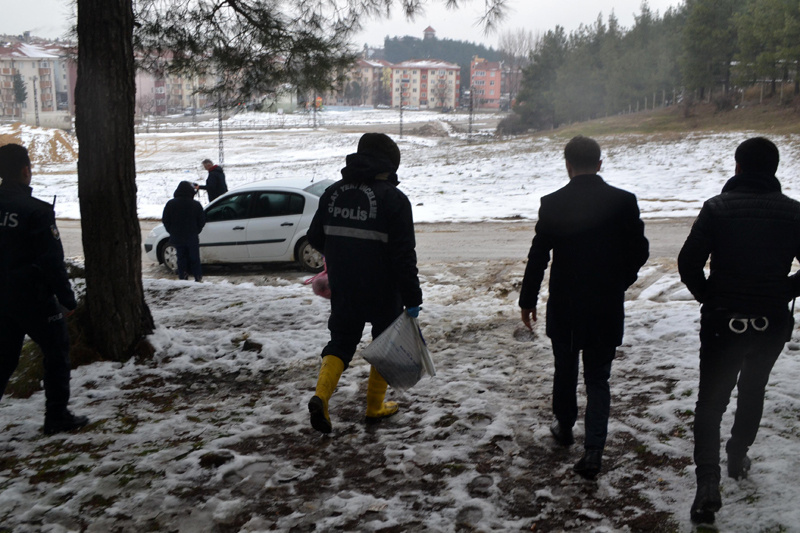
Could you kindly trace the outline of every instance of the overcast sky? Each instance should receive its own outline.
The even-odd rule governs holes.
[[[435,29],[439,38],[471,41],[492,46],[497,46],[497,33],[486,35],[475,25],[484,5],[484,0],[467,0],[460,10],[448,10],[443,7],[445,0],[428,0],[426,13],[419,15],[412,21],[408,21],[396,10],[395,16],[388,20],[365,20],[365,30],[353,39],[360,48],[365,43],[371,46],[381,46],[385,36],[400,36],[409,35],[421,38],[424,29],[429,25]],[[634,21],[633,15],[640,12],[642,0],[509,0],[509,17],[499,28],[499,32],[521,28],[533,31],[545,31],[561,24],[568,31],[576,29],[581,23],[591,24],[602,11],[604,20],[613,11],[623,27],[631,27]],[[0,34],[21,34],[25,30],[42,37],[55,38],[64,35],[69,25],[70,0],[1,0]],[[663,14],[669,7],[681,4],[682,0],[649,0],[650,9]]]

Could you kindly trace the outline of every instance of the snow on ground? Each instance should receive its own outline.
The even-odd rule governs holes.
[[[413,124],[459,122],[463,126],[467,116],[420,111],[404,113],[404,122],[409,122],[402,140],[397,134],[399,112],[384,110],[329,111],[318,112],[320,127],[311,129],[306,115],[276,115],[248,112],[233,117],[224,134],[224,166],[229,189],[259,180],[303,176],[312,179],[337,178],[346,155],[355,151],[360,132],[341,131],[341,126],[382,124],[399,144],[403,155],[399,172],[402,188],[415,203],[415,220],[421,222],[493,220],[517,217],[535,218],[541,196],[562,187],[566,178],[562,154],[564,138],[521,138],[498,141],[486,136],[480,128],[471,143],[463,133],[444,138],[409,135]],[[694,216],[705,199],[717,193],[734,171],[733,150],[749,133],[718,134],[694,133],[681,136],[622,135],[599,138],[604,150],[604,165],[601,173],[610,183],[636,193],[645,217]],[[205,158],[218,159],[218,133],[212,120],[179,129],[137,134],[137,167],[138,207],[140,218],[160,218],[164,206],[181,180],[203,182],[207,174],[199,163]],[[36,195],[49,201],[57,195],[56,214],[62,218],[80,218],[75,162],[36,166]],[[781,150],[782,159],[779,176],[787,193],[800,197],[800,136],[796,135],[771,136]],[[287,122],[280,127],[274,122],[282,116]]]
[[[75,435],[42,435],[43,393],[25,399],[5,397],[0,404],[0,528],[17,532],[116,531],[226,532],[231,531],[691,531],[687,513],[694,493],[691,423],[697,391],[698,307],[678,279],[673,260],[651,259],[628,294],[625,344],[619,349],[612,373],[612,416],[603,472],[595,483],[584,481],[570,471],[582,450],[556,448],[549,434],[552,361],[542,322],[532,336],[522,329],[516,305],[524,264],[504,261],[432,263],[420,258],[425,301],[420,319],[438,371],[406,393],[388,392],[402,406],[399,414],[374,427],[362,424],[368,364],[358,356],[344,375],[330,405],[335,433],[323,437],[309,427],[306,404],[314,390],[329,305],[301,283],[306,276],[293,270],[230,268],[200,284],[147,275],[143,285],[158,328],[150,339],[157,351],[153,361],[92,364],[73,371],[73,410],[90,416],[93,424]],[[467,141],[409,137],[402,141],[401,186],[413,201],[416,220],[479,220],[535,216],[539,196],[565,183],[560,140]],[[798,441],[800,434],[800,335],[797,331],[771,374],[761,431],[751,453],[753,468],[747,481],[722,480],[724,506],[717,517],[721,531],[800,531]],[[692,215],[706,197],[716,193],[730,173],[733,147],[748,135],[694,135],[659,143],[631,136],[602,139],[609,182],[637,193],[645,216]],[[322,130],[282,131],[248,130],[227,139],[226,164],[231,185],[304,172],[322,179],[336,173],[359,135]],[[200,177],[197,162],[215,149],[214,135],[187,133],[138,136],[140,213],[156,215],[184,173]],[[42,197],[58,193],[61,215],[69,215],[76,201],[65,166],[37,167],[36,193]],[[790,195],[797,188],[797,137],[776,138],[784,156],[780,175]],[[723,421],[723,436],[731,427],[730,411]],[[584,434],[580,420],[575,432],[579,442]]]

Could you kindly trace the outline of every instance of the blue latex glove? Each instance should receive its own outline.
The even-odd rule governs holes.
[[[406,310],[407,314],[413,318],[418,318],[420,310],[419,306],[415,307],[410,307],[406,308]]]

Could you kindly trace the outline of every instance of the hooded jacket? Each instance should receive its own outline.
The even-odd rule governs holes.
[[[199,244],[199,235],[206,222],[205,213],[201,204],[194,199],[195,191],[194,187],[190,182],[182,181],[175,190],[173,199],[167,202],[163,211],[162,222],[170,236],[170,240],[173,244],[181,246]]]
[[[414,226],[411,206],[408,199],[397,187],[396,165],[386,158],[367,154],[356,153],[347,156],[341,180],[329,187],[323,195],[307,234],[310,243],[325,256],[334,310],[359,308],[366,317],[388,305],[397,305],[398,300],[405,307],[420,306],[422,299],[416,263]]]
[[[56,296],[60,304],[70,310],[75,309],[76,301],[65,268],[63,251],[52,205],[32,197],[32,189],[24,184],[4,181],[0,186],[0,311],[8,311],[19,305],[26,305]]]
[[[782,194],[780,184],[775,176],[766,174],[739,173],[726,183],[721,193],[705,202],[679,254],[678,266],[681,279],[696,299],[703,304],[703,312],[719,310],[742,313],[771,315],[785,312],[789,301],[800,294],[800,275],[789,275],[794,259],[800,257],[800,203]],[[704,268],[710,255],[710,277],[705,277]]]

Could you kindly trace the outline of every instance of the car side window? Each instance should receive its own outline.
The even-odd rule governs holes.
[[[255,201],[253,217],[256,218],[266,217],[283,216],[302,214],[305,202],[305,198],[297,194],[277,192],[259,192]]]
[[[211,206],[206,211],[206,216],[207,222],[215,222],[244,219],[248,217],[248,211],[253,193],[249,193],[236,194],[225,197]]]

